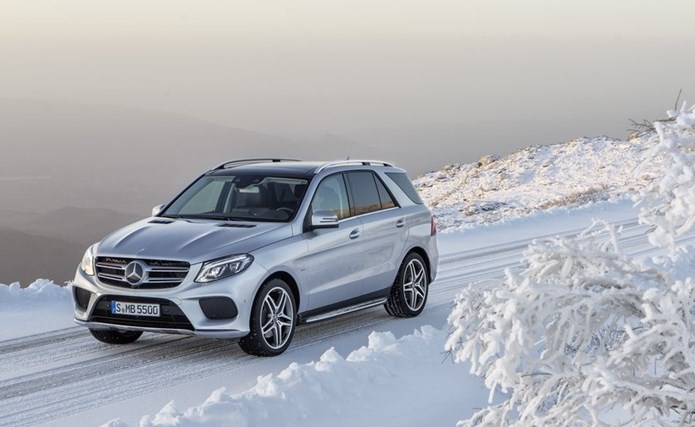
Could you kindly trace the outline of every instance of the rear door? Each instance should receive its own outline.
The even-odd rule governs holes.
[[[364,253],[364,278],[362,282],[363,294],[376,296],[389,290],[393,282],[407,238],[407,232],[406,219],[392,196],[376,174],[368,170],[347,172],[346,175],[353,202],[353,214],[361,219],[363,228],[362,249]]]

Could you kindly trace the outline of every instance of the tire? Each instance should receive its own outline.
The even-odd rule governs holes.
[[[411,252],[406,256],[401,265],[397,276],[392,287],[391,292],[387,301],[384,305],[387,312],[392,316],[404,318],[414,317],[418,315],[423,311],[427,301],[429,284],[429,273],[422,257],[418,253]]]
[[[267,357],[280,355],[288,348],[292,340],[296,325],[296,303],[291,289],[287,283],[280,279],[272,279],[260,288],[254,302],[250,320],[250,333],[239,340],[239,344],[243,351],[252,355]]]
[[[129,331],[107,330],[100,330],[90,329],[90,332],[94,338],[95,338],[99,341],[109,344],[114,344],[119,345],[132,343],[139,339],[143,332],[141,331]]]

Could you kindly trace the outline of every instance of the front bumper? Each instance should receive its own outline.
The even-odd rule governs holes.
[[[75,321],[78,325],[97,330],[139,331],[169,334],[175,334],[207,337],[214,338],[240,338],[248,334],[248,331],[228,330],[197,330],[193,331],[185,329],[167,328],[158,328],[137,326],[117,325],[107,323],[83,321],[76,318]]]
[[[163,289],[131,289],[107,285],[99,281],[93,276],[87,276],[78,267],[73,285],[74,318],[77,324],[93,329],[138,331],[192,335],[220,338],[238,338],[249,334],[249,321],[254,298],[258,289],[267,275],[267,271],[256,262],[242,273],[231,277],[207,284],[200,284],[193,281],[200,269],[200,265],[192,266],[187,276],[178,287]],[[110,300],[119,300],[160,304],[163,310],[160,318],[134,316],[114,315],[105,310]],[[237,307],[229,318],[211,318],[207,317],[199,301],[212,297],[223,297],[231,299]]]

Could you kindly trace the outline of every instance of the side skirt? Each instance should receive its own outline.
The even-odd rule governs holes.
[[[390,291],[390,287],[385,290],[373,293],[346,302],[342,304],[336,304],[302,313],[298,315],[298,324],[304,324],[313,323],[348,314],[357,311],[362,310],[384,304]]]

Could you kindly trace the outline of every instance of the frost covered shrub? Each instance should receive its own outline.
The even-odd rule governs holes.
[[[532,244],[523,254],[528,268],[518,274],[508,272],[504,285],[481,289],[471,286],[457,296],[455,308],[448,319],[455,329],[447,341],[446,349],[452,352],[457,361],[470,361],[472,373],[484,377],[491,394],[498,389],[510,393],[508,400],[479,412],[464,425],[498,426],[503,425],[601,425],[600,415],[617,402],[617,392],[610,387],[619,383],[618,366],[628,373],[623,380],[628,382],[635,377],[634,367],[644,372],[643,363],[652,363],[654,358],[629,360],[619,357],[625,344],[644,330],[646,314],[645,295],[653,295],[670,279],[660,271],[637,264],[622,254],[617,245],[616,233],[610,226],[598,224],[574,239],[558,238]],[[621,390],[626,403],[642,396]]]
[[[636,199],[641,206],[640,220],[644,223],[653,225],[655,229],[650,235],[650,242],[659,246],[668,246],[675,252],[676,243],[675,239],[680,235],[692,229],[695,223],[695,109],[684,104],[680,110],[667,112],[671,120],[653,123],[660,141],[646,157],[642,169],[657,156],[665,159],[663,175],[654,181],[640,192]]]
[[[483,287],[472,285],[458,295],[449,321],[453,328],[445,347],[458,362],[470,361],[472,373],[484,377],[491,399],[497,389],[507,393],[505,401],[481,410],[468,420],[461,422],[462,426],[568,426],[609,425],[618,418],[626,425],[662,426],[695,425],[695,281],[687,275],[674,279],[669,261],[644,263],[629,258],[620,251],[616,230],[604,223],[597,223],[576,238],[557,238],[532,244],[524,253],[525,270],[520,273],[507,272],[506,280]],[[641,220],[654,226],[650,239],[654,244],[669,245],[676,255],[676,236],[690,230],[695,222],[695,165],[694,110],[684,106],[679,112],[669,112],[674,120],[655,125],[661,142],[649,155],[669,157],[663,175],[639,196],[642,203]]]

